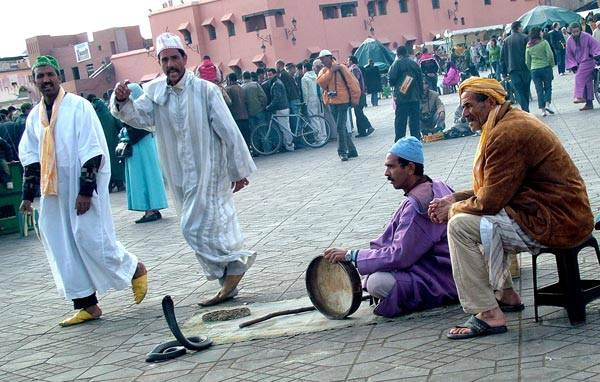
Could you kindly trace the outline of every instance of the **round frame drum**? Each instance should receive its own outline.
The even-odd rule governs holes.
[[[305,278],[307,291],[310,299],[317,310],[330,319],[343,319],[354,313],[358,308],[362,301],[362,289],[361,280],[358,271],[350,262],[344,261],[333,264],[322,256],[318,256],[312,260],[307,269]]]

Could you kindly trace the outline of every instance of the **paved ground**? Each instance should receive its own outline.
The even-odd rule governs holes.
[[[163,221],[141,225],[132,224],[139,214],[125,210],[125,193],[112,194],[113,213],[120,241],[144,260],[150,271],[150,293],[141,306],[132,305],[130,291],[115,292],[102,296],[103,319],[77,327],[62,329],[56,323],[72,312],[70,303],[58,298],[42,247],[35,238],[22,239],[15,235],[0,237],[0,381],[48,380],[183,381],[324,381],[335,380],[362,381],[405,380],[410,381],[483,380],[600,380],[600,320],[598,303],[587,306],[587,325],[571,327],[562,309],[542,307],[543,321],[536,323],[533,319],[530,257],[522,255],[523,276],[517,285],[528,307],[522,314],[511,314],[508,334],[460,342],[448,342],[443,332],[466,318],[459,307],[404,317],[384,324],[240,343],[213,346],[210,350],[185,356],[163,364],[145,364],[144,355],[157,343],[171,339],[161,314],[160,301],[166,293],[174,297],[180,322],[200,311],[197,302],[216,293],[217,285],[200,278],[195,258],[181,237],[173,209],[167,210]],[[361,157],[342,164],[337,157],[334,144],[318,150],[305,150],[257,159],[258,173],[251,180],[251,187],[238,194],[236,200],[248,247],[259,252],[258,260],[243,282],[238,302],[286,300],[304,295],[304,271],[310,259],[331,245],[362,248],[379,233],[404,196],[393,190],[383,177],[383,158],[393,138],[393,112],[388,100],[366,112],[377,130],[373,136],[356,141]],[[585,178],[595,213],[600,208],[600,138],[597,111],[582,113],[570,101],[572,75],[555,79],[555,99],[559,114],[546,119],[564,143]],[[470,167],[478,138],[470,137],[425,144],[426,171],[430,176],[446,180],[457,189],[470,185]],[[595,258],[589,253],[580,260],[583,275],[599,274]],[[554,279],[554,266],[547,255],[540,268],[545,283]],[[456,94],[442,97],[451,115],[457,102]]]

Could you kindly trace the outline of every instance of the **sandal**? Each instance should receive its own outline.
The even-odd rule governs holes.
[[[512,305],[505,303],[500,300],[497,300],[498,305],[503,312],[519,312],[524,311],[525,307],[523,303]]]
[[[472,331],[469,333],[458,334],[446,333],[447,338],[455,340],[466,339],[489,335],[500,334],[507,332],[507,328],[505,325],[501,326],[493,327],[489,325],[484,321],[479,319],[473,314],[463,325],[456,326],[455,328],[466,328]]]

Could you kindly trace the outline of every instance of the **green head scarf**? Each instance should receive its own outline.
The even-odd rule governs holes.
[[[57,59],[52,56],[48,55],[42,55],[37,57],[32,67],[32,71],[34,71],[37,67],[44,66],[50,66],[55,69],[57,73],[60,72],[60,66],[57,60]]]

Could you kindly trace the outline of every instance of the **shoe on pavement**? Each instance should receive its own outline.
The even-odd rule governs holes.
[[[88,312],[84,309],[81,309],[71,317],[60,322],[59,325],[62,327],[66,327],[75,325],[83,323],[87,321],[95,320],[99,318],[94,316]]]
[[[548,102],[545,107],[545,109],[548,113],[553,114],[557,113],[556,112],[556,111],[551,103],[552,102]]]
[[[348,156],[347,154],[344,154],[340,155],[341,162],[342,161],[348,161]]]

